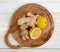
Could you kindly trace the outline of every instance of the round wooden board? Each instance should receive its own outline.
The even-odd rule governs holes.
[[[11,20],[10,27],[8,31],[8,34],[11,33],[12,34],[14,38],[19,44],[17,47],[14,47],[12,44],[10,47],[10,43],[7,41],[7,37],[6,40],[5,41],[7,45],[11,48],[15,48],[26,47],[35,47],[40,46],[47,42],[51,36],[53,32],[54,28],[54,23],[53,18],[50,13],[47,9],[40,5],[31,3],[32,4],[27,4],[19,8],[13,15]],[[46,18],[48,22],[47,27],[42,30],[42,33],[40,37],[34,40],[33,39],[25,40],[26,41],[22,40],[20,33],[21,32],[18,25],[17,24],[17,20],[25,14],[28,12],[30,12],[34,14],[39,14],[46,17]],[[6,38],[7,36],[7,35],[5,36]]]

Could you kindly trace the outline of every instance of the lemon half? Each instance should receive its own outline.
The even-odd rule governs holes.
[[[45,28],[47,25],[47,19],[43,16],[39,16],[36,22],[38,27],[41,29]]]
[[[30,29],[29,34],[32,40],[33,39],[37,39],[41,34],[41,29],[37,27],[34,27]]]

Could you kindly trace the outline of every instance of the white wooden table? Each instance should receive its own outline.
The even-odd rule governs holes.
[[[48,42],[43,45],[37,48],[60,48],[60,0],[0,0],[0,48],[8,48],[8,45],[7,47],[4,41],[4,37],[7,30],[8,30],[11,17],[16,10],[21,6],[28,3],[37,3],[42,5],[49,10],[52,15],[54,19],[54,24],[55,28],[54,26],[54,32],[52,36]],[[18,43],[13,39],[11,35],[10,35],[9,39],[11,43],[17,45]]]

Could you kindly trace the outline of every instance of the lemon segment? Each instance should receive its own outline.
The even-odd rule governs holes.
[[[29,34],[32,40],[33,39],[37,39],[41,34],[41,29],[37,27],[34,27],[30,29]]]
[[[47,19],[43,16],[39,16],[36,22],[38,27],[41,29],[45,28],[47,24]]]

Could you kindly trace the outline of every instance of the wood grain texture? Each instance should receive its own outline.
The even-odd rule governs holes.
[[[14,1],[10,0],[0,0],[0,48],[9,48],[5,45],[4,41],[4,37],[7,30],[8,30],[9,22],[13,13],[16,12],[14,11],[18,9],[16,8],[18,8],[24,4],[34,2],[32,3],[37,3],[42,5],[48,9],[51,13],[54,19],[55,25],[54,33],[53,34],[51,38],[47,43],[40,47],[37,48],[60,48],[60,41],[59,43],[60,39],[60,9],[59,4],[60,6],[60,1],[58,0],[52,0],[54,1],[50,0],[40,0],[42,1],[38,0],[32,0],[34,1],[30,0],[21,0],[23,1],[19,0],[12,0]],[[10,41],[14,43],[11,44],[18,44],[15,40],[11,40],[13,39],[11,35],[10,40]]]

